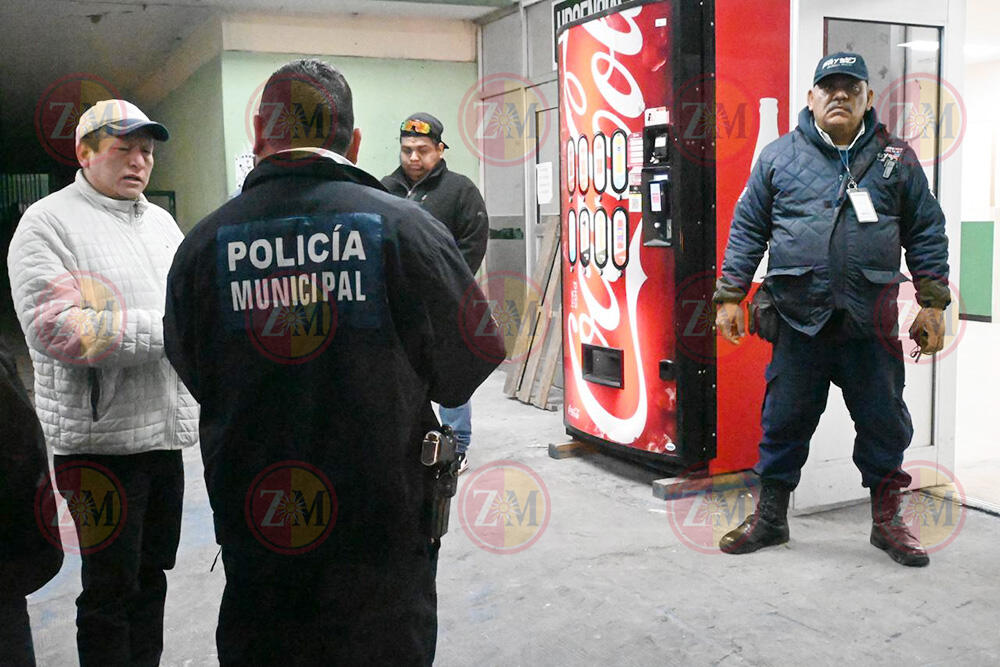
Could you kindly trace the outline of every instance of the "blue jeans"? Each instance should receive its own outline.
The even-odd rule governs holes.
[[[440,414],[440,418],[443,425],[448,425],[452,427],[458,453],[463,454],[467,451],[471,441],[471,401],[456,408],[448,408],[444,406],[439,406]]]
[[[909,476],[899,468],[913,433],[911,418],[903,399],[905,372],[900,341],[842,336],[837,325],[827,327],[813,338],[794,330],[782,320],[772,359],[766,370],[767,387],[762,412],[763,437],[759,446],[760,459],[755,469],[763,481],[777,482],[794,489],[800,479],[800,471],[808,456],[809,443],[826,405],[830,382],[839,386],[855,426],[853,460],[861,473],[863,487],[878,488],[881,484],[901,488],[910,484]]]

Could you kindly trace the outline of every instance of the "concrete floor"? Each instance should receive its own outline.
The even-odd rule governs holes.
[[[680,538],[668,519],[676,508],[654,498],[649,484],[660,475],[599,454],[559,460],[548,458],[547,444],[565,442],[560,413],[541,411],[501,396],[502,373],[490,378],[475,396],[472,470],[461,478],[460,489],[475,482],[477,468],[504,458],[524,464],[538,476],[550,499],[548,523],[527,549],[502,555],[479,547],[462,528],[454,501],[450,533],[446,536],[440,558],[438,665],[797,665],[854,664],[978,665],[1000,664],[1000,581],[997,554],[1000,543],[1000,518],[970,509],[954,541],[932,554],[929,568],[903,568],[868,544],[869,518],[866,504],[791,519],[791,543],[742,557],[698,550]],[[198,451],[186,454],[187,490],[182,540],[167,599],[164,665],[215,665],[214,623],[224,580],[221,565],[209,572],[216,551]],[[29,599],[39,665],[76,665],[73,601],[79,590],[79,559],[70,555],[59,577]]]

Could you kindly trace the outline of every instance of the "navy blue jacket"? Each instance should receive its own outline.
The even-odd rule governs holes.
[[[905,142],[889,134],[870,109],[864,116],[865,131],[849,151],[848,165],[859,186],[869,191],[879,221],[860,224],[847,195],[846,170],[838,150],[824,141],[817,132],[812,113],[805,107],[799,114],[798,128],[768,145],[760,155],[735,209],[715,301],[740,301],[746,294],[753,275],[766,249],[770,253],[764,286],[774,299],[778,311],[789,325],[810,336],[819,332],[837,308],[848,312],[853,335],[874,336],[877,303],[895,302],[899,282],[906,279],[899,271],[903,248],[908,269],[917,281],[920,305],[943,308],[951,301],[947,284],[949,270],[944,214],[931,192],[917,156]]]
[[[259,551],[268,556],[244,509],[256,480],[271,464],[295,460],[322,472],[332,484],[337,503],[335,523],[326,540],[296,560],[369,562],[390,560],[428,543],[421,530],[428,480],[419,459],[423,433],[436,426],[430,401],[452,406],[463,404],[503,358],[503,338],[491,321],[486,302],[447,229],[416,204],[391,195],[370,175],[352,166],[307,154],[285,154],[264,159],[247,177],[242,193],[200,222],[180,246],[169,275],[164,331],[167,356],[201,406],[200,431],[206,482],[220,544]]]

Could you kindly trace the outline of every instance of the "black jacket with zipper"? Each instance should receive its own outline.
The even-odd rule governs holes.
[[[393,194],[416,201],[428,212],[443,223],[450,230],[461,253],[473,274],[479,269],[485,255],[489,233],[489,222],[484,200],[478,189],[470,179],[447,168],[446,162],[443,158],[427,175],[415,184],[410,184],[401,167],[382,179],[382,185]]]
[[[275,462],[299,461],[327,476],[337,501],[335,524],[327,539],[306,554],[295,555],[295,563],[387,562],[427,543],[421,527],[427,480],[419,455],[423,433],[437,426],[430,403],[462,405],[503,358],[503,339],[496,330],[471,342],[462,321],[489,321],[489,311],[465,303],[486,303],[445,227],[413,203],[388,194],[374,177],[355,167],[325,157],[296,154],[263,159],[247,177],[242,193],[200,222],[180,245],[169,275],[164,330],[167,356],[202,408],[200,427],[206,482],[220,545],[259,551],[261,562],[267,557],[243,510],[253,480]],[[290,277],[298,289],[290,304],[278,304],[277,286]],[[328,299],[319,300],[312,286],[324,284],[325,276],[335,276]]]

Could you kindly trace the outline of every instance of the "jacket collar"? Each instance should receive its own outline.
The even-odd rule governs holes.
[[[95,206],[103,208],[113,213],[129,217],[133,212],[138,216],[143,215],[149,206],[148,201],[142,193],[138,198],[133,200],[120,200],[106,196],[91,185],[84,175],[82,169],[78,169],[75,176],[75,184],[84,197]]]
[[[313,148],[304,148],[277,152],[262,160],[247,176],[242,189],[243,192],[263,182],[275,179],[302,175],[331,180],[352,182],[385,191],[381,183],[367,172],[354,165],[344,157],[323,149]]]
[[[406,190],[411,191],[421,185],[425,185],[441,177],[447,170],[446,160],[443,157],[428,174],[415,183],[411,184],[400,166],[389,176],[394,180],[405,186]]]
[[[807,106],[799,112],[798,128],[810,141],[821,149],[835,156],[838,150],[831,142],[826,140],[821,136],[813,115]],[[874,108],[866,111],[862,118],[862,130],[849,147],[849,151],[853,154],[865,147],[880,129],[885,127],[877,119]]]

